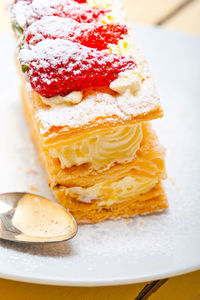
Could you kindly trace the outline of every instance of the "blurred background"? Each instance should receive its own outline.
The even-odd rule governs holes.
[[[150,25],[148,24],[160,25],[166,28],[178,31],[184,32],[198,36],[200,36],[200,0],[122,0],[125,4],[128,13],[128,17],[129,21],[139,24]]]
[[[129,21],[138,24],[153,25],[160,25],[166,28],[178,31],[184,32],[198,36],[200,36],[200,0],[122,0],[126,9],[128,18]],[[10,0],[0,0],[0,31],[7,31],[10,27],[8,19],[8,15],[5,9]]]

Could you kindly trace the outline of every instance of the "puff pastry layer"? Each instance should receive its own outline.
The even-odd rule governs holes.
[[[86,164],[69,168],[62,168],[59,159],[53,158],[46,147],[44,147],[43,140],[37,128],[34,113],[35,109],[24,82],[21,89],[26,116],[31,128],[33,140],[37,146],[40,158],[47,172],[48,182],[53,193],[61,205],[69,209],[79,223],[88,223],[99,222],[108,219],[112,219],[120,217],[129,217],[138,214],[145,214],[159,210],[167,209],[168,205],[167,199],[162,185],[161,180],[166,178],[165,165],[164,160],[165,154],[165,150],[159,143],[156,135],[149,122],[143,122],[139,123],[142,129],[143,137],[139,148],[134,159],[130,162],[122,164],[117,163],[108,169],[102,172],[92,169]],[[133,178],[133,184],[124,189],[130,189],[134,187],[134,180],[138,180],[141,184],[136,189],[133,193],[127,193],[128,198],[124,197],[117,200],[115,186],[112,191],[109,182],[120,183],[128,178],[129,184]],[[81,200],[80,191],[92,191],[97,183],[106,186],[100,196],[95,193],[85,196]],[[123,183],[118,186],[124,191]],[[140,188],[143,183],[143,189]],[[110,195],[114,192],[114,195]]]

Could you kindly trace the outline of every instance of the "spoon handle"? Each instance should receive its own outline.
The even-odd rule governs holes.
[[[137,300],[144,300],[149,298],[150,296],[151,295],[159,289],[168,279],[168,278],[164,279],[158,280],[153,281],[146,285],[145,286],[140,292],[136,298],[134,299]]]

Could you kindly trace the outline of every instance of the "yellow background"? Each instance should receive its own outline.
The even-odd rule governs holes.
[[[65,287],[59,287],[29,284],[0,279],[0,299],[3,300],[35,300],[39,299],[58,300],[64,299],[71,300],[130,300],[135,298],[136,296],[145,285],[145,283],[122,286],[110,287],[85,288]],[[125,7],[128,9],[128,20],[140,24],[158,24],[160,23],[167,28],[185,32],[195,35],[200,36],[200,0],[189,1],[181,0],[124,0]],[[151,296],[151,300],[174,300],[178,299],[183,300],[200,300],[200,271],[195,272],[169,279],[156,293]],[[10,28],[6,6],[9,0],[0,0],[0,32],[8,32]]]

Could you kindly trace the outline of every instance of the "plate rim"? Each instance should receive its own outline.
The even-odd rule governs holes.
[[[14,275],[11,273],[1,273],[0,271],[0,278],[10,280],[22,282],[27,283],[47,285],[57,286],[80,287],[93,287],[110,286],[114,286],[132,284],[140,283],[155,280],[174,277],[177,276],[200,270],[200,264],[198,265],[194,265],[190,267],[181,268],[174,271],[158,274],[151,276],[148,275],[139,277],[134,279],[129,277],[121,279],[111,279],[103,280],[75,280],[77,281],[71,280],[65,280],[57,278],[58,279],[46,279],[33,276],[25,277],[27,276],[19,275]]]

